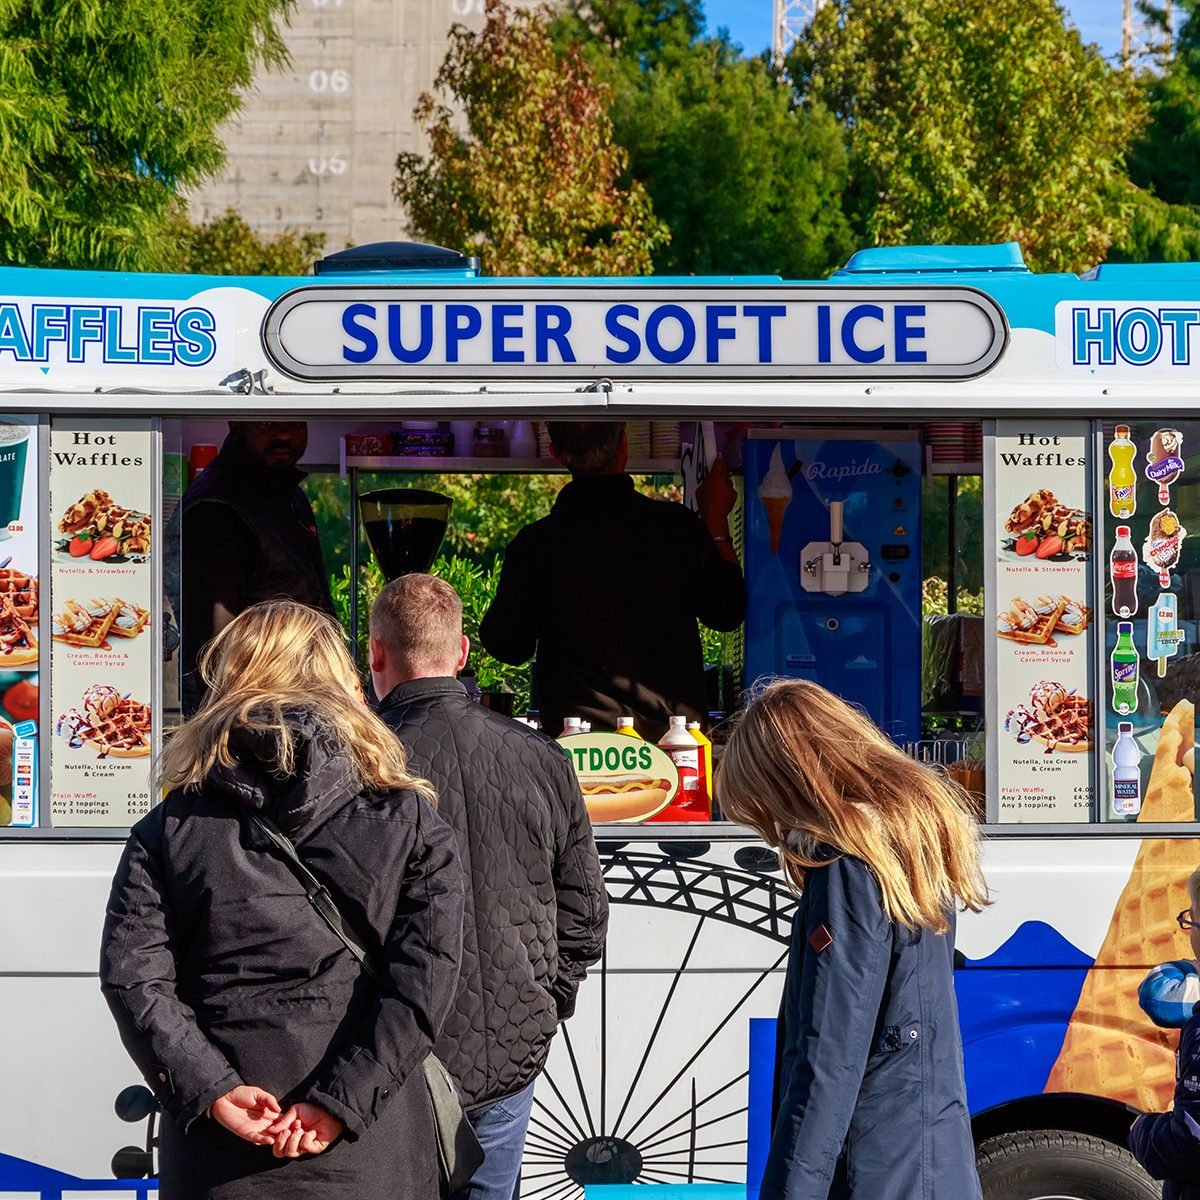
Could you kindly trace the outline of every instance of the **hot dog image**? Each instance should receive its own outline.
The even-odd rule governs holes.
[[[656,778],[649,772],[638,771],[623,775],[598,777],[591,782],[584,773],[580,773],[580,786],[589,815],[593,822],[638,822],[655,815],[665,807],[673,790],[672,782],[665,778]]]
[[[560,742],[574,766],[582,795],[590,818],[595,823],[632,823],[647,820],[662,811],[674,797],[679,787],[679,773],[672,759],[662,749],[641,740],[611,734],[590,733],[563,737]]]

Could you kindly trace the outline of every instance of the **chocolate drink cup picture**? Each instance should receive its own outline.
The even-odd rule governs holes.
[[[7,539],[10,535],[8,527],[10,523],[20,520],[30,426],[8,421],[0,421],[0,539]]]

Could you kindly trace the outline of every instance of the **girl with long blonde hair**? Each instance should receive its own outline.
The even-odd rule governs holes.
[[[436,1138],[422,1070],[454,997],[460,956],[463,888],[454,835],[434,812],[432,787],[409,772],[400,742],[366,705],[341,630],[328,615],[281,599],[256,605],[239,614],[206,648],[201,662],[208,695],[198,712],[171,737],[155,772],[166,797],[135,825],[113,882],[102,944],[101,985],[125,1045],[163,1107],[158,1168],[162,1200],[235,1200],[251,1192],[262,1200],[324,1200],[333,1193],[363,1200],[425,1200],[439,1193]],[[371,976],[318,913],[269,826],[282,832],[376,963]]]
[[[963,1078],[962,1051],[953,986],[953,937],[956,908],[981,909],[989,900],[979,861],[979,838],[968,795],[949,780],[907,757],[861,713],[815,683],[788,679],[769,684],[750,699],[730,736],[717,777],[719,799],[727,816],[749,826],[779,851],[782,867],[801,895],[794,922],[780,1022],[779,1107],[760,1197],[767,1200],[970,1200],[980,1195]]]
[[[340,625],[330,616],[314,608],[284,599],[258,603],[240,614],[205,646],[198,661],[207,696],[197,713],[171,736],[157,764],[156,781],[162,791],[199,786],[217,764],[230,769],[235,760],[229,744],[235,730],[252,731],[276,747],[277,759],[271,766],[284,776],[295,766],[296,736],[285,714],[308,711],[327,735],[336,739],[349,770],[362,785],[381,790],[413,790],[436,804],[432,786],[408,772],[402,744],[367,704]]]

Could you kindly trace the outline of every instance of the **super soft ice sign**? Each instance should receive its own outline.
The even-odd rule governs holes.
[[[299,379],[397,379],[455,375],[498,377],[527,375],[645,377],[777,376],[786,378],[915,377],[965,378],[985,372],[1003,352],[1008,332],[1002,310],[985,294],[966,288],[937,289],[810,287],[709,288],[615,287],[495,287],[478,285],[452,288],[390,287],[307,287],[286,294],[273,304],[264,321],[263,338],[268,355],[281,370]]]

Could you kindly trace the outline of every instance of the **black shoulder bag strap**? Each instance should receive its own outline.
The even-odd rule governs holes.
[[[484,1153],[462,1107],[454,1082],[439,1059],[430,1053],[422,1064],[433,1115],[438,1153],[440,1192],[443,1197],[449,1197],[465,1188],[483,1161]],[[267,840],[304,888],[306,899],[328,927],[354,956],[370,979],[379,987],[382,983],[382,975],[366,943],[348,926],[328,889],[301,859],[294,844],[272,820],[252,810],[248,815],[254,826]]]

